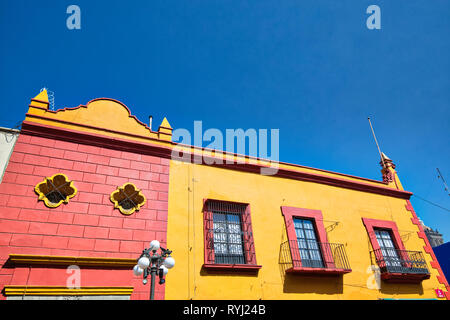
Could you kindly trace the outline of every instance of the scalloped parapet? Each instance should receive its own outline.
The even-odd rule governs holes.
[[[48,109],[49,104],[47,92],[48,91],[44,90],[32,99],[25,120],[31,122],[68,129],[96,134],[106,135],[112,137],[132,139],[143,142],[148,141],[148,139],[158,140],[162,142],[171,142],[172,138],[172,128],[165,117],[157,132],[153,131],[145,124],[132,115],[128,107],[119,101],[108,98],[100,98],[92,100],[85,105],[81,105],[77,107],[60,109],[56,111],[52,111]]]

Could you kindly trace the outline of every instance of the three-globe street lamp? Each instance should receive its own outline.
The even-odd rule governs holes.
[[[137,265],[133,269],[134,275],[139,276],[143,274],[143,282],[144,286],[148,281],[147,278],[150,273],[151,277],[151,284],[150,299],[154,300],[155,279],[157,272],[160,279],[159,284],[163,284],[165,282],[164,277],[168,272],[168,269],[171,269],[175,264],[175,259],[169,255],[173,252],[171,250],[162,248],[158,240],[154,240],[150,242],[150,246],[148,249],[144,249],[140,257],[139,257]],[[157,253],[157,249],[161,249],[161,254]]]

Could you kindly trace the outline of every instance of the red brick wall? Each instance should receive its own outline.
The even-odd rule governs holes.
[[[10,254],[29,254],[100,257],[138,258],[144,247],[148,247],[150,240],[157,239],[165,246],[166,238],[168,201],[169,160],[157,157],[21,134],[16,144],[5,173],[3,181],[0,185],[0,276],[0,290],[5,284],[18,285],[65,285],[67,276],[65,269],[25,267],[8,267],[5,263]],[[134,286],[132,299],[148,299],[150,287],[142,285],[142,277],[134,277],[131,270],[109,270],[81,269],[81,286]],[[34,191],[34,185],[57,173],[65,173],[79,191],[69,202],[53,209],[47,208]],[[109,199],[111,192],[126,182],[134,183],[143,193],[147,200],[143,207],[130,216],[122,215],[114,206]],[[164,286],[156,284],[155,296],[160,299],[164,299]]]

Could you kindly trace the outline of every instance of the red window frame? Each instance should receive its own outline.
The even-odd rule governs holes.
[[[406,250],[402,241],[396,224],[394,221],[378,220],[376,219],[362,218],[362,220],[369,236],[372,247],[374,251],[380,249],[375,233],[375,229],[384,229],[390,231],[394,245],[398,250]]]
[[[290,243],[297,240],[294,224],[294,218],[309,219],[313,221],[318,237],[318,242],[323,243],[328,243],[328,237],[323,222],[323,216],[321,210],[316,210],[296,207],[282,206],[281,210],[284,217],[287,234],[289,242]],[[325,268],[312,268],[302,267],[301,260],[293,260],[293,270],[318,272],[326,270],[332,271],[336,268],[333,260],[332,262],[332,254],[329,252],[323,252],[330,249],[322,246],[321,247],[323,261]],[[300,255],[293,251],[298,249],[297,248],[290,246],[291,257],[299,256]]]
[[[203,268],[210,270],[225,270],[248,271],[258,271],[262,266],[257,264],[256,259],[256,255],[252,228],[250,204],[212,199],[203,199],[203,205],[204,237],[204,263]],[[213,236],[210,231],[213,229],[213,212],[208,210],[208,201],[229,204],[236,204],[245,206],[245,210],[241,214],[241,226],[243,234],[243,247],[246,264],[221,264],[215,263],[211,257],[214,257],[214,245]]]
[[[403,260],[407,261],[408,257],[396,223],[393,221],[380,220],[376,219],[362,218],[363,223],[367,231],[374,252],[381,249],[375,234],[375,229],[381,229],[389,231],[391,235],[392,240],[396,249],[400,251],[399,257]],[[385,272],[381,274],[381,279],[388,282],[407,283],[417,283],[425,279],[431,278],[429,274],[410,274]]]

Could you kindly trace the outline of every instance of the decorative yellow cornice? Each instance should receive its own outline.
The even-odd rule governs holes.
[[[165,117],[158,131],[152,131],[150,127],[142,122],[132,115],[128,107],[119,101],[108,98],[100,98],[89,101],[86,105],[80,105],[76,107],[59,109],[55,111],[48,109],[49,103],[47,91],[43,90],[42,92],[32,99],[25,120],[26,121],[68,129],[81,131],[86,133],[103,135],[113,138],[119,138],[130,139],[135,141],[146,142],[150,141],[162,145],[171,145],[172,129]]]
[[[133,287],[106,287],[94,286],[75,288],[69,288],[61,286],[34,286],[12,285],[5,285],[4,290],[4,294],[7,296],[66,296],[93,295],[131,295],[133,291]]]
[[[9,262],[19,265],[62,265],[67,266],[71,265],[95,267],[124,268],[132,268],[136,263],[135,259],[116,258],[94,257],[85,257],[63,256],[37,255],[17,254],[9,254]]]

